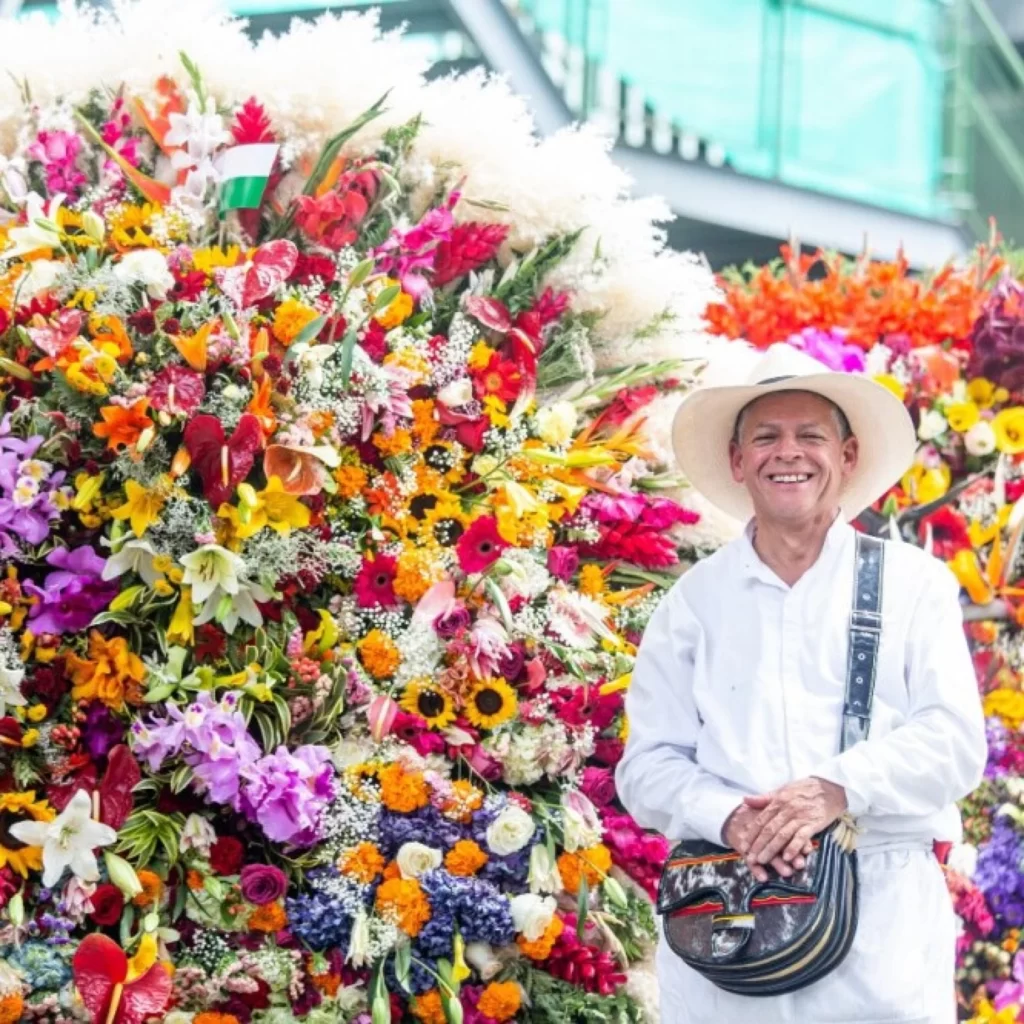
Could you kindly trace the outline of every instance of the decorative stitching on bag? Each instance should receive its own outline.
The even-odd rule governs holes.
[[[815,903],[817,899],[817,895],[810,894],[806,895],[756,897],[751,902],[751,909],[766,908],[787,905]],[[724,903],[719,900],[708,900],[700,903],[687,906],[671,912],[670,917],[681,917],[698,916],[711,913],[719,913],[725,909]]]

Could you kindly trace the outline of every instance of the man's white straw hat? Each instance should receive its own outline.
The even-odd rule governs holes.
[[[679,467],[695,489],[728,515],[745,521],[754,513],[747,489],[732,479],[728,449],[740,411],[752,401],[775,392],[795,390],[815,393],[833,402],[846,416],[859,445],[859,460],[840,497],[845,519],[853,519],[895,483],[912,463],[916,448],[916,432],[906,407],[891,391],[866,376],[832,371],[818,360],[786,343],[772,345],[756,360],[742,384],[698,388],[688,394],[679,406],[673,422],[673,446]]]

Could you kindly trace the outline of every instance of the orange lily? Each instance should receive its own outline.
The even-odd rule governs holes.
[[[260,423],[265,438],[269,438],[275,431],[277,424],[277,420],[272,407],[273,386],[269,374],[263,374],[254,396],[246,406],[246,411],[256,416]]]
[[[126,363],[132,358],[134,351],[131,341],[120,319],[114,315],[90,316],[89,329],[95,340],[100,343],[109,342],[117,347],[117,359],[121,364]]]
[[[254,377],[259,378],[264,376],[263,361],[269,353],[269,334],[265,328],[261,328],[258,332],[250,336],[251,369]]]
[[[214,328],[216,321],[206,322],[194,335],[174,335],[171,339],[175,347],[192,369],[204,373],[207,367],[208,351],[208,339]]]
[[[130,447],[136,445],[144,432],[154,428],[153,421],[145,414],[149,398],[141,398],[129,408],[111,405],[103,407],[100,412],[104,422],[93,425],[93,433],[98,437],[107,439],[107,448],[116,451],[122,445]]]

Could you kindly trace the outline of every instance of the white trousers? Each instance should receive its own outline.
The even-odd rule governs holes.
[[[824,979],[795,993],[773,997],[740,997],[719,989],[682,963],[662,940],[657,952],[662,1024],[955,1024],[955,916],[941,869],[933,854],[919,849],[858,854],[860,904],[859,921],[853,947],[842,963]]]

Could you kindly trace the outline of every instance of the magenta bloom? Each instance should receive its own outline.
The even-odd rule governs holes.
[[[85,546],[72,551],[66,548],[55,549],[47,557],[47,562],[59,570],[48,575],[42,588],[31,582],[25,584],[26,592],[39,599],[29,612],[32,631],[36,634],[46,633],[59,634],[81,631],[88,627],[94,616],[107,607],[120,590],[117,582],[104,582],[100,576],[106,562],[91,547]]]
[[[377,555],[372,561],[364,558],[363,565],[355,579],[353,588],[357,603],[361,607],[378,607],[393,608],[399,603],[394,590],[394,581],[397,569],[397,561],[393,556]]]
[[[64,193],[77,198],[82,187],[88,183],[86,175],[79,170],[76,164],[77,159],[82,149],[82,139],[75,134],[59,130],[44,130],[39,132],[36,142],[29,146],[26,152],[29,159],[40,162],[43,166],[49,195],[53,196],[58,193]]]
[[[820,361],[831,370],[852,373],[865,371],[866,364],[864,352],[857,346],[846,342],[847,332],[837,327],[826,331],[809,327],[787,338],[787,343]]]
[[[555,545],[548,550],[547,567],[550,573],[564,582],[569,582],[579,567],[579,556],[574,548],[562,545]]]
[[[287,876],[277,867],[264,864],[250,864],[242,868],[240,876],[240,887],[244,899],[253,904],[262,905],[273,903],[284,895],[288,887]]]
[[[454,228],[453,209],[460,197],[459,192],[452,192],[445,206],[430,210],[416,226],[405,232],[393,230],[391,236],[371,255],[376,258],[378,269],[386,273],[398,275],[403,290],[417,300],[421,300],[431,287],[425,275],[434,269],[438,247],[441,242],[450,242]]]
[[[334,780],[335,774],[329,751],[325,747],[306,745],[291,753],[285,746],[279,746],[274,754],[267,755],[243,770],[245,785],[242,795],[242,809],[249,819],[259,824],[268,838],[274,841],[291,843],[297,846],[309,846],[318,840],[321,814],[326,806],[335,796]]]

